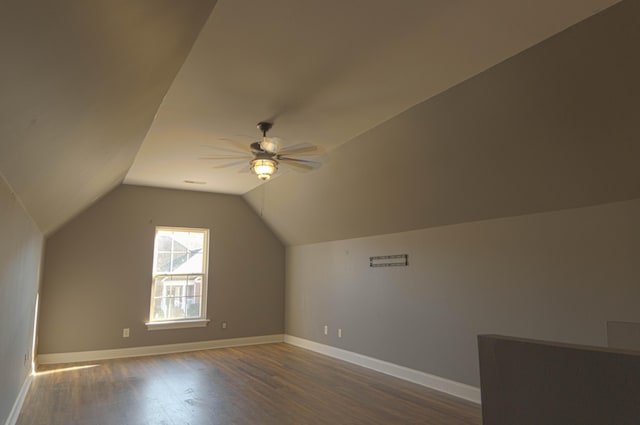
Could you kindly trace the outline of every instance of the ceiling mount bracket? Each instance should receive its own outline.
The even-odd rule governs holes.
[[[259,122],[257,125],[258,129],[263,133],[263,137],[266,137],[266,133],[272,128],[273,124],[274,123],[266,122]]]

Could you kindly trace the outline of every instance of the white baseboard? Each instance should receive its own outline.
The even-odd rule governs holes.
[[[284,342],[284,335],[280,334],[272,335],[249,337],[205,341],[164,345],[148,346],[91,351],[45,354],[38,355],[38,364],[52,364],[82,362],[121,358],[166,354],[221,348]]]
[[[16,424],[22,408],[23,404],[28,392],[32,382],[33,377],[30,373],[26,378],[17,397],[15,401],[8,417],[6,421],[5,420],[5,425],[14,425]]]
[[[476,387],[454,381],[434,375],[356,353],[308,340],[290,335],[284,335],[284,342],[293,345],[364,367],[411,382],[479,404],[481,403],[480,389]]]

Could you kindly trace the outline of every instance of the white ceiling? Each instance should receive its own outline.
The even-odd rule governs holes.
[[[247,145],[259,137],[255,124],[263,120],[275,121],[271,135],[282,137],[291,144],[303,142],[322,146],[327,152],[407,109],[457,84],[616,2],[612,0],[543,0],[516,2],[511,0],[467,1],[433,0],[374,1],[366,0],[329,0],[323,1],[277,0],[268,2],[249,0],[220,0],[168,92],[126,178],[125,183],[239,194],[249,191],[260,183],[254,175],[237,171],[248,169],[248,163],[229,168],[211,168],[222,163],[201,159],[206,156],[229,154],[214,147],[237,149],[228,140]],[[206,183],[193,185],[184,180]]]
[[[248,144],[258,133],[254,125],[260,120],[274,120],[273,134],[293,143],[307,142],[325,147],[327,152],[441,92],[617,2],[613,0],[489,0],[485,1],[423,0],[376,1],[368,0],[273,0],[268,2],[251,0],[97,0],[89,2],[81,0],[7,0],[0,7],[0,85],[0,171],[45,234],[52,232],[121,182],[146,185],[241,194],[260,184],[254,176],[231,169],[213,169],[212,163],[198,158],[216,153],[215,148],[231,146],[224,138]],[[184,180],[203,181],[204,185],[188,185]]]

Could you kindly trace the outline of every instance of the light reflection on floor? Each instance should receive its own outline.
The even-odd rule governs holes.
[[[91,364],[93,365],[85,365],[68,367],[50,370],[47,370],[34,373],[34,376],[39,376],[52,374],[56,373],[60,373],[79,370],[84,369],[92,368],[100,366],[101,365],[95,364]]]

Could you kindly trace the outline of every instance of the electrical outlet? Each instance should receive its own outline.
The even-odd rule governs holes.
[[[328,335],[328,325],[324,325],[324,335]]]
[[[342,338],[342,330],[340,327],[338,330],[338,338]]]
[[[224,320],[221,324],[221,328],[223,329],[227,329],[227,322],[225,321]]]
[[[130,329],[128,328],[123,328],[122,337],[125,338],[129,338],[130,336]]]

